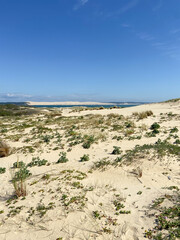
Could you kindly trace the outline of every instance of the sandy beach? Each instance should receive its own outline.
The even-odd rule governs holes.
[[[118,109],[81,110],[69,108],[65,109],[47,109],[28,115],[0,116],[1,139],[11,147],[11,154],[0,159],[1,174],[0,197],[0,239],[5,240],[61,240],[86,240],[91,239],[104,240],[132,240],[153,239],[159,234],[167,235],[167,231],[157,227],[156,220],[158,215],[163,212],[163,208],[177,205],[179,200],[180,174],[180,101],[175,102],[148,104],[128,108]],[[18,183],[20,177],[16,174],[20,169],[26,172],[23,176],[23,188],[27,187],[25,193],[18,196],[13,185],[12,180]],[[29,102],[28,105],[48,105],[51,103],[41,102]],[[79,105],[79,102],[66,102],[67,105]],[[53,103],[51,105],[65,105],[64,102]],[[101,103],[86,103],[84,105],[103,104]],[[24,163],[24,167],[20,168],[20,162]]]

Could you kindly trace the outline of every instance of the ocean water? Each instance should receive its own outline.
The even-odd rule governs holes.
[[[120,107],[122,108],[135,106],[140,105],[142,104],[135,104],[131,105],[133,104],[130,105],[126,104],[128,105],[122,104],[124,105],[117,105],[113,104],[115,105],[30,105],[33,107],[41,107],[56,108],[63,108],[78,107],[86,107],[90,108],[101,107],[105,108]]]

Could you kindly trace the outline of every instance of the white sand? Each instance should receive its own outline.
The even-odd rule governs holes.
[[[144,231],[152,227],[154,222],[154,217],[148,217],[149,205],[157,198],[165,194],[172,194],[170,190],[165,189],[165,187],[172,186],[180,186],[179,167],[180,163],[175,156],[166,157],[161,160],[156,157],[150,158],[146,155],[142,158],[138,159],[134,159],[130,165],[124,165],[117,167],[110,166],[104,171],[98,170],[88,173],[93,163],[106,158],[112,161],[118,157],[118,155],[112,155],[113,146],[119,146],[123,151],[133,149],[136,145],[153,144],[159,139],[164,140],[169,136],[170,129],[177,127],[179,130],[176,134],[180,137],[180,102],[175,103],[161,103],[145,105],[121,109],[115,109],[89,110],[78,112],[71,112],[71,109],[63,109],[62,115],[66,117],[83,116],[98,114],[105,116],[109,114],[115,114],[122,115],[130,118],[123,121],[134,121],[136,126],[135,131],[135,135],[141,134],[141,126],[144,125],[148,128],[155,122],[159,122],[161,129],[159,134],[155,137],[146,138],[144,130],[141,139],[129,140],[126,138],[120,141],[111,138],[115,135],[120,135],[121,131],[114,132],[109,128],[101,132],[98,128],[90,129],[91,119],[82,133],[87,133],[90,135],[104,134],[106,141],[99,141],[88,149],[84,149],[81,144],[73,146],[71,152],[67,151],[69,147],[66,142],[67,138],[62,141],[65,143],[64,149],[53,150],[57,145],[52,138],[49,144],[42,143],[34,153],[23,154],[22,152],[13,154],[7,157],[0,159],[0,167],[6,167],[6,173],[0,175],[1,184],[0,187],[0,210],[4,211],[0,216],[0,239],[13,240],[54,240],[60,238],[68,240],[70,239],[79,240],[93,239],[102,240],[106,239],[129,240],[139,240],[144,239]],[[10,168],[17,159],[26,163],[32,161],[32,156],[38,156],[42,159],[47,159],[51,165],[38,167],[36,166],[28,169],[32,172],[32,176],[27,180],[27,194],[26,199],[21,200],[21,198],[7,206],[6,200],[10,199],[14,193],[13,185],[10,181],[11,177]],[[9,144],[16,149],[23,146],[30,146],[39,139],[34,137],[30,142],[22,141],[33,136],[32,132],[33,126],[25,129],[24,133],[19,130],[14,130],[8,131],[7,135],[1,137],[5,139],[8,135],[25,134],[19,141],[8,140]],[[41,116],[26,118],[31,120],[28,122],[36,121],[44,127],[54,130],[56,127],[61,135],[65,135],[75,123],[70,124],[66,130],[63,129],[64,125],[61,122],[57,125],[50,125],[44,122],[45,117]],[[39,213],[36,209],[38,205],[43,203],[46,207],[50,202],[56,206],[52,209],[49,209],[41,219]],[[131,214],[125,214],[115,215],[115,208],[113,204],[115,200],[124,204],[123,210],[131,211]],[[154,115],[138,121],[131,113],[151,110]],[[69,201],[71,197],[78,196],[80,199],[69,205],[67,210],[63,205],[62,197],[66,194]],[[68,163],[55,164],[59,157],[59,153],[63,151],[67,153]],[[20,212],[12,216],[8,217],[8,213],[19,206],[23,206]],[[90,160],[83,163],[79,162],[80,158],[85,154],[89,154]],[[82,180],[77,177],[79,173],[75,171],[82,171],[88,175]],[[72,182],[80,182],[84,187],[77,188],[72,186]],[[93,217],[93,211],[97,211],[102,215],[100,219]],[[42,180],[43,174],[50,174],[50,180]],[[138,168],[142,169],[142,178],[137,177]],[[74,173],[62,173],[62,170],[74,170]],[[37,103],[31,102],[30,105],[46,105],[47,103]],[[34,208],[34,212],[30,217],[30,208]],[[110,233],[101,230],[104,228],[110,229]],[[80,200],[86,205],[81,207]],[[172,136],[170,142],[176,141]],[[66,105],[62,103],[51,103],[61,105]],[[51,131],[43,134],[51,135]],[[111,222],[116,220],[115,226]],[[67,105],[76,104],[68,102]],[[172,113],[177,115],[171,117]],[[18,126],[19,122],[13,124]],[[57,119],[54,116],[50,119]],[[164,203],[168,206],[168,201]]]

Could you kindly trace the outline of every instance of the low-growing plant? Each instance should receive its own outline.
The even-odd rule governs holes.
[[[122,153],[122,150],[119,148],[121,147],[113,146],[114,150],[112,152],[113,155],[118,155]]]
[[[53,137],[53,136],[48,135],[44,135],[43,137],[42,135],[42,139],[45,143],[49,143],[50,141]]]
[[[0,174],[2,174],[6,172],[6,168],[1,168],[0,166]]]
[[[82,148],[89,149],[91,145],[92,144],[95,142],[95,138],[92,134],[91,136],[85,135],[84,138],[84,142],[82,146],[84,147]]]
[[[42,176],[42,180],[49,180],[50,178],[50,174],[45,174]]]
[[[156,122],[152,124],[150,128],[150,129],[154,131],[158,131],[158,130],[160,127],[160,125]]]
[[[25,167],[25,163],[22,161],[19,162],[18,160],[17,162],[13,163],[13,168],[24,168]]]
[[[89,161],[89,155],[87,154],[88,155],[84,154],[80,159],[80,163],[81,162]]]
[[[46,165],[48,161],[44,159],[41,160],[39,157],[33,157],[31,162],[27,164],[28,167],[39,166],[41,166]]]
[[[154,144],[145,144],[141,146],[137,145],[135,147],[133,150],[127,150],[126,152],[122,157],[123,162],[131,162],[135,159],[138,158],[142,158],[143,155],[143,158],[145,154],[148,154],[149,156],[150,151],[154,152],[154,155],[157,155],[157,157],[161,158],[166,155],[175,155],[179,156],[180,150],[180,146],[172,144],[166,141],[167,140],[161,141],[160,139]]]
[[[92,167],[92,170],[101,169],[101,170],[105,170],[106,167],[110,165],[112,165],[112,163],[108,160],[105,158],[101,160],[97,162],[96,161]]]
[[[180,144],[180,140],[179,139],[175,139],[177,140],[173,143],[176,144]]]
[[[135,126],[134,122],[130,121],[126,121],[128,122],[125,122],[125,127],[128,128],[134,128]]]
[[[171,128],[170,133],[174,133],[178,132],[178,128],[176,127],[172,128],[172,130]]]
[[[59,155],[60,157],[56,163],[66,163],[68,160],[67,156],[66,158],[66,153],[65,152],[61,152]]]
[[[170,196],[171,202],[171,206],[169,207],[162,207],[161,204],[167,196],[165,194],[165,196],[155,200],[154,204],[150,207],[157,208],[155,209],[159,212],[154,216],[156,217],[154,222],[155,226],[151,229],[146,230],[144,234],[144,237],[150,239],[165,240],[163,239],[175,240],[180,238],[180,217],[179,219],[180,213],[180,197],[179,192],[175,192],[177,193],[174,195],[168,196],[168,199]]]
[[[99,219],[100,220],[101,219],[101,215],[99,211],[95,210],[97,211],[94,211],[92,212],[93,216],[95,219]]]

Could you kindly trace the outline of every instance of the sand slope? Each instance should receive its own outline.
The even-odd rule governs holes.
[[[126,160],[114,164],[116,157],[121,158],[128,150],[132,150],[136,145],[155,144],[159,139],[163,140],[167,139],[172,145],[180,136],[180,102],[175,103],[161,103],[145,105],[121,109],[111,109],[76,111],[71,109],[57,110],[48,110],[40,115],[30,116],[8,119],[0,118],[1,129],[8,129],[3,131],[1,138],[7,141],[14,149],[12,155],[0,159],[0,167],[6,167],[6,172],[0,175],[1,184],[0,191],[0,239],[12,240],[50,239],[78,239],[116,239],[129,240],[144,239],[145,230],[153,227],[155,217],[152,213],[156,210],[150,210],[150,206],[154,200],[163,196],[173,194],[173,190],[166,189],[167,187],[174,186],[180,187],[179,154],[166,154],[160,157],[151,149],[148,153],[140,152],[134,156],[130,162]],[[18,160],[29,164],[32,160],[32,156],[47,160],[49,164],[27,168],[33,174],[26,179],[27,196],[13,199],[14,189],[11,181],[13,173],[12,164]],[[160,126],[159,133],[152,137],[150,127],[156,121]],[[83,143],[88,141],[85,135],[94,136],[95,140],[89,148],[83,148]],[[60,157],[60,152],[64,152],[69,161],[65,163],[55,164]],[[151,111],[154,114],[140,120],[137,114],[145,111]],[[121,147],[122,153],[116,155],[112,154],[113,146]],[[84,154],[89,155],[89,161],[85,162],[79,161]],[[171,200],[165,199],[163,203],[166,207],[171,204]],[[102,165],[94,167],[100,160]],[[108,163],[103,168],[103,161]],[[179,130],[173,132],[174,127]]]

